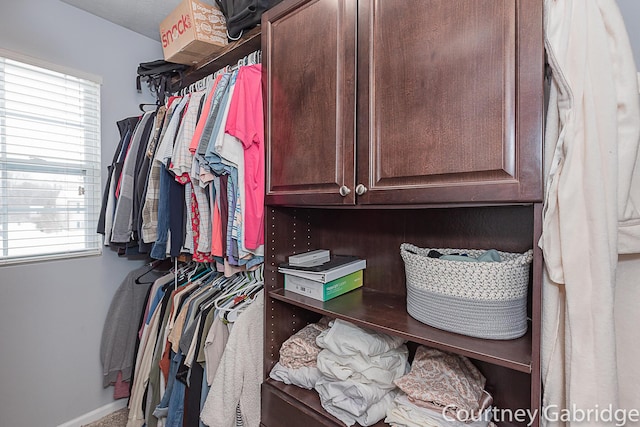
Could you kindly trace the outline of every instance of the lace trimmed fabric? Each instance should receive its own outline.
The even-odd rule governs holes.
[[[474,365],[465,357],[422,346],[418,346],[417,350],[409,373],[394,382],[407,395],[410,401],[416,405],[442,411],[447,407],[447,412],[453,417],[457,417],[459,410],[465,414],[477,414],[491,404],[491,399],[486,398],[487,394],[484,390],[486,379]]]
[[[287,339],[283,344],[280,350],[280,364],[286,368],[297,369],[304,367],[315,367],[317,364],[317,357],[321,349],[316,343],[316,339],[321,332],[327,329],[327,322],[318,322],[309,324]]]

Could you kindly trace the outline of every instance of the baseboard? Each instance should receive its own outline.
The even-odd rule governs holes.
[[[127,406],[127,399],[120,399],[89,412],[69,421],[59,425],[58,427],[82,427],[82,426],[96,421],[106,416],[123,408]]]

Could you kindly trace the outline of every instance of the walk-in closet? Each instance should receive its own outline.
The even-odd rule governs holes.
[[[640,372],[637,366],[640,287],[640,3],[632,0],[98,0],[23,0],[0,5],[0,427],[521,427],[640,426]]]

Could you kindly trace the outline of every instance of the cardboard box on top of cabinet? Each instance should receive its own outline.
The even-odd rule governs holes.
[[[219,51],[227,45],[226,21],[224,16],[218,7],[195,0],[184,0],[160,23],[160,33],[165,61],[189,65],[196,64]]]

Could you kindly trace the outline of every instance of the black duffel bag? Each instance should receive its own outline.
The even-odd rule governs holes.
[[[149,61],[151,62],[140,63],[137,70],[136,86],[139,93],[141,90],[141,80],[146,81],[151,92],[155,94],[159,105],[164,103],[166,94],[174,92],[182,85],[183,74],[189,67],[188,65],[172,63],[164,60]]]
[[[244,30],[250,29],[260,24],[263,13],[283,0],[215,0],[226,19],[227,33],[228,38],[232,40],[236,40],[240,38]]]

